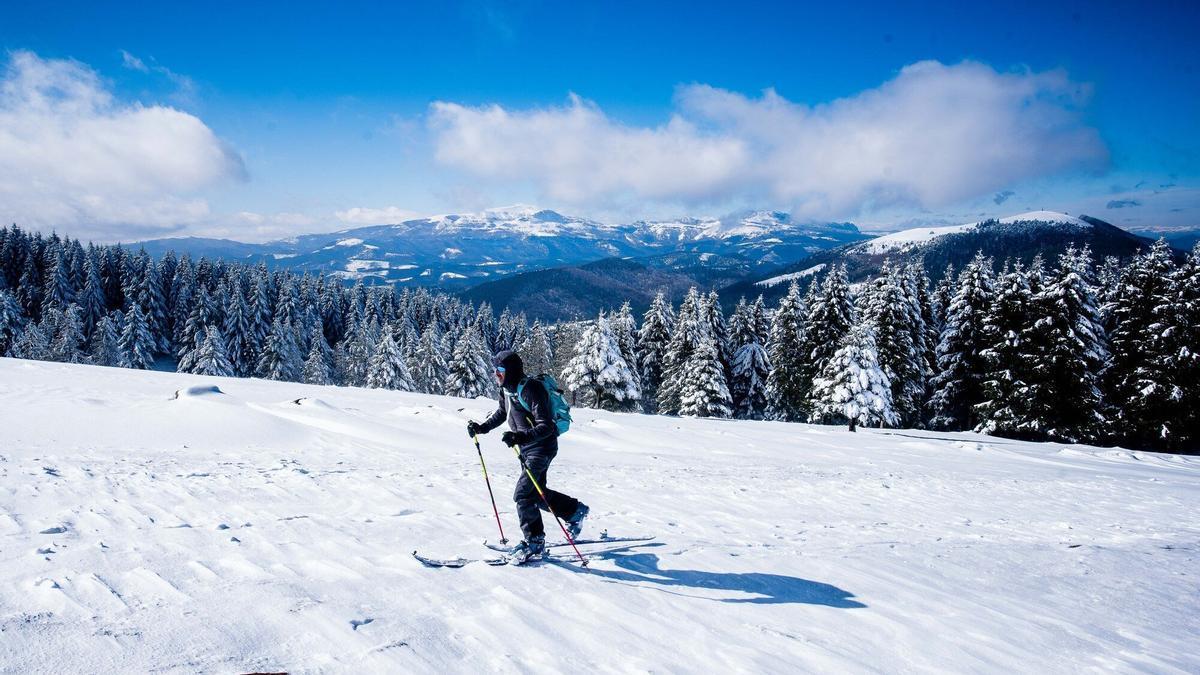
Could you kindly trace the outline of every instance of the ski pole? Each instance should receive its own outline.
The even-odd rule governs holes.
[[[574,540],[550,505],[546,496],[543,490],[528,467],[520,451],[516,445],[508,446],[513,449],[519,460],[523,469],[551,514],[559,525],[561,530],[579,558],[582,566],[586,567],[588,561],[580,552],[576,545]]]
[[[494,513],[501,536],[500,542],[502,545],[507,543],[508,541],[503,532],[501,521],[498,514],[498,510],[494,498],[494,494],[490,485],[490,480],[487,473],[486,464],[483,457],[477,435],[473,434],[471,435],[478,453],[485,480],[493,508]]]

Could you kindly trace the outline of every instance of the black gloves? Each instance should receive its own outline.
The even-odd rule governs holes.
[[[473,421],[469,421],[467,425],[467,429],[469,436],[473,437],[477,435],[486,433],[477,422]]]
[[[521,445],[532,440],[532,435],[526,431],[505,431],[501,438],[503,443],[510,446],[517,445]]]

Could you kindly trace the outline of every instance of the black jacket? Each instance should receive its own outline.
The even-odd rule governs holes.
[[[517,402],[516,386],[501,388],[498,409],[479,426],[485,432],[493,430],[506,420],[511,431],[531,431],[534,439],[520,445],[522,452],[539,451],[555,454],[557,450],[557,427],[555,423],[548,393],[543,384],[535,379],[523,378],[525,383],[521,393],[521,401]]]

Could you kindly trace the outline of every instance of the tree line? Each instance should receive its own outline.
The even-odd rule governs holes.
[[[489,354],[510,346],[523,354],[529,373],[553,372],[579,405],[659,414],[969,430],[1029,440],[1120,443],[1134,447],[1187,451],[1195,448],[1199,403],[1200,248],[1179,264],[1162,241],[1124,263],[1109,257],[1096,267],[1087,249],[1069,249],[1053,262],[994,261],[979,254],[958,273],[952,267],[933,285],[920,264],[885,265],[871,281],[851,286],[841,265],[794,283],[776,308],[743,299],[727,317],[716,293],[691,289],[677,308],[660,293],[638,323],[627,304],[592,321],[543,325],[507,308],[497,317],[487,302],[477,306],[431,291],[344,284],[343,279],[169,253],[156,260],[144,252],[22,231],[16,225],[0,229],[0,356],[137,368],[172,366],[179,372],[381,388],[471,397],[496,395]]]

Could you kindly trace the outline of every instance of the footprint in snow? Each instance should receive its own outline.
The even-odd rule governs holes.
[[[364,626],[373,622],[375,620],[372,618],[367,618],[360,620],[351,620],[350,622],[352,629],[356,631],[360,626]]]
[[[59,534],[63,534],[67,532],[67,529],[63,526],[55,526],[43,530],[38,533],[48,535]]]

